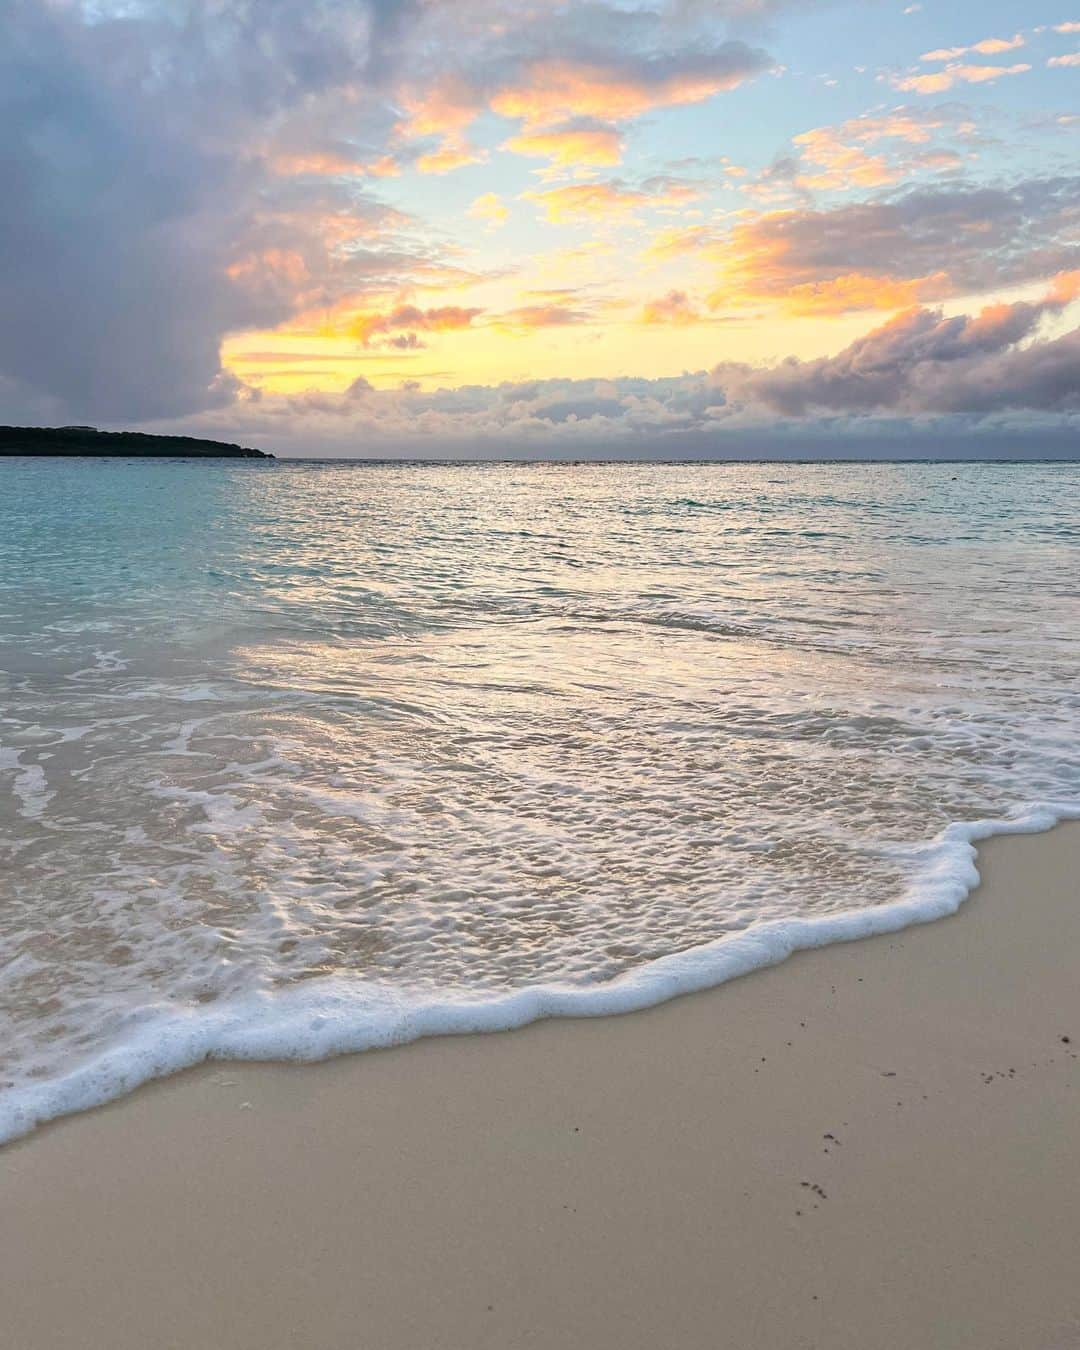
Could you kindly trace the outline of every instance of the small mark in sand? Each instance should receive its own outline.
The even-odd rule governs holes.
[[[883,1071],[881,1076],[888,1078],[896,1077],[897,1075],[896,1071]]]
[[[250,1101],[246,1101],[239,1104],[239,1109],[244,1110],[248,1110],[252,1109],[252,1104]]]

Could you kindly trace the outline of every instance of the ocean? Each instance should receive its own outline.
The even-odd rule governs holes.
[[[455,465],[23,459],[0,464],[0,1139],[207,1058],[314,1058],[446,1032],[507,1028],[542,1016],[625,1012],[778,961],[796,949],[888,930],[953,912],[976,882],[973,841],[999,830],[1044,828],[1080,810],[1080,464]]]

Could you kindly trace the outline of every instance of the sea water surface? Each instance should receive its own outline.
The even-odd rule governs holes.
[[[1080,465],[403,465],[166,461],[11,460],[0,463],[0,1138],[210,1056],[309,1058],[451,1030],[508,1027],[546,1014],[620,1012],[780,959],[790,951],[951,912],[975,882],[971,841],[997,828],[1043,828],[1080,807]]]

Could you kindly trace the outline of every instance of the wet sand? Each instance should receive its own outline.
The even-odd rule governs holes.
[[[798,955],[784,965],[641,1014],[593,1021],[551,1022],[504,1035],[436,1040],[316,1066],[214,1065],[145,1088],[123,1102],[51,1125],[0,1152],[0,1345],[25,1350],[715,1350],[1073,1350],[1080,1335],[1080,824],[1044,835],[995,839],[979,849],[984,883],[957,917],[900,934]]]

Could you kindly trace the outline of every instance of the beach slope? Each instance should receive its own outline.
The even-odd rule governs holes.
[[[957,917],[888,937],[800,954],[784,965],[638,1015],[592,1021],[550,1022],[504,1035],[435,1040],[310,1067],[217,1064],[144,1089],[125,1101],[52,1125],[0,1152],[0,1292],[5,1344],[24,1350],[501,1350],[519,1347],[568,1350],[1063,1350],[1080,1346],[1080,902],[1080,824],[1039,836],[997,838],[979,849],[984,883]]]

